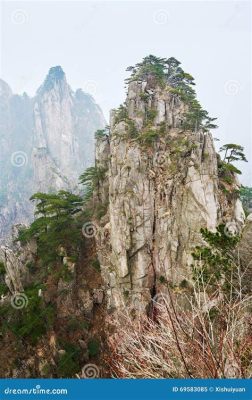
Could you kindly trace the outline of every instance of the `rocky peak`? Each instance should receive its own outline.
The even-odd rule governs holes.
[[[97,129],[103,128],[105,121],[101,110],[90,95],[85,94],[85,101],[76,99],[73,91],[67,82],[65,74],[60,65],[50,69],[47,77],[34,98],[30,98],[26,95],[12,95],[11,90],[5,82],[1,81],[0,86],[2,93],[0,97],[0,142],[1,146],[0,159],[1,172],[0,185],[1,192],[0,201],[0,240],[5,238],[6,233],[10,233],[11,224],[31,222],[32,217],[32,208],[29,201],[30,196],[37,191],[56,191],[61,189],[72,190],[76,187],[79,175],[84,171],[86,167],[91,165],[94,159],[94,134]]]
[[[193,78],[182,70],[177,60],[172,58],[167,60],[159,59],[152,61],[146,60],[131,69],[126,102],[111,114],[111,132],[109,144],[104,145],[106,140],[98,140],[96,149],[97,165],[104,166],[108,165],[107,177],[100,188],[101,198],[110,198],[107,216],[102,219],[97,245],[103,277],[108,286],[108,308],[124,307],[125,303],[132,306],[139,304],[150,305],[151,298],[166,290],[165,282],[179,287],[182,281],[190,281],[191,277],[192,252],[195,246],[202,244],[201,228],[215,229],[219,223],[230,221],[235,224],[243,225],[244,215],[238,196],[227,197],[221,188],[218,172],[217,156],[209,126],[214,127],[208,113],[202,109],[192,88]],[[236,190],[236,182],[234,178],[234,186],[232,190]],[[107,196],[102,192],[107,189]]]
[[[39,92],[44,92],[49,91],[56,87],[57,87],[62,89],[69,85],[67,85],[67,83],[65,74],[61,66],[56,66],[51,68],[50,68],[46,78],[43,84],[39,90]]]

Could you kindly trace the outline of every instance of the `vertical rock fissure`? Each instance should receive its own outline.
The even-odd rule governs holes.
[[[153,284],[150,292],[151,296],[151,298],[152,300],[155,296],[157,292],[156,287],[157,283],[156,281],[157,277],[155,265],[155,259],[156,241],[156,212],[157,214],[156,205],[156,196],[157,192],[156,185],[156,179],[154,182],[154,187],[155,187],[154,191],[153,210],[153,217],[152,236],[152,241],[151,256],[151,260],[153,272]]]

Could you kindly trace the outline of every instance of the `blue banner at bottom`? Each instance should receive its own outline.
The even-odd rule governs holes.
[[[135,380],[127,379],[29,379],[0,379],[0,400],[49,400],[53,399],[78,400],[141,400],[155,400],[186,399],[190,400],[205,399],[218,400],[216,399],[231,400],[252,400],[252,381],[240,379],[190,379],[165,379],[161,380],[157,379],[137,379]]]

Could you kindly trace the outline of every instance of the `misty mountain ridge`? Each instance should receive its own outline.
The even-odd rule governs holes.
[[[4,240],[10,231],[12,225],[18,223],[28,223],[32,220],[33,208],[28,198],[36,191],[56,191],[61,189],[72,190],[77,187],[79,174],[94,162],[94,134],[96,130],[104,127],[106,121],[100,108],[95,102],[92,96],[79,89],[74,92],[67,82],[65,74],[61,66],[55,66],[50,69],[43,83],[38,89],[34,97],[29,97],[25,92],[22,96],[14,94],[8,84],[0,79],[0,166],[1,170],[0,185],[0,238]]]

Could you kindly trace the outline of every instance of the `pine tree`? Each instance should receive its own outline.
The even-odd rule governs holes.
[[[220,148],[220,152],[225,152],[224,156],[223,161],[228,163],[229,165],[231,162],[238,161],[243,161],[247,162],[246,155],[245,157],[244,151],[244,147],[241,146],[241,145],[230,143],[231,144],[226,144]]]
[[[32,239],[36,239],[38,250],[38,255],[45,264],[49,264],[58,259],[58,249],[60,245],[67,249],[69,255],[74,254],[81,240],[81,224],[76,215],[76,214],[81,212],[84,199],[69,192],[62,190],[55,194],[37,193],[31,197],[31,201],[35,202],[36,204],[35,214],[36,218],[29,228],[22,229],[20,230],[18,239],[22,242],[26,242]]]

